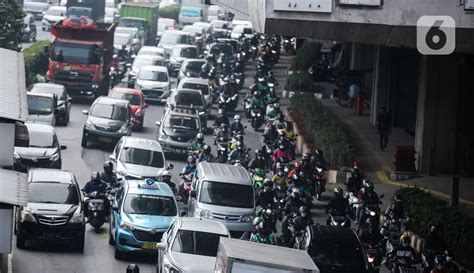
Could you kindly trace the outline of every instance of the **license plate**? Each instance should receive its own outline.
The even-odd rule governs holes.
[[[142,245],[142,249],[152,250],[156,250],[157,248],[156,243],[143,243]]]
[[[99,135],[98,140],[102,142],[106,142],[108,143],[112,142],[112,138],[108,137],[104,137],[100,136]]]
[[[147,97],[154,98],[158,97],[158,94],[154,92],[148,92],[147,95]]]
[[[55,239],[59,238],[59,235],[54,233],[44,233],[44,238],[49,239]]]

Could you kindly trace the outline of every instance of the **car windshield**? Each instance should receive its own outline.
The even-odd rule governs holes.
[[[202,28],[201,28],[194,26],[188,25],[182,28],[183,31],[188,32],[193,36],[201,36],[202,34]]]
[[[71,184],[52,182],[37,182],[29,184],[28,201],[30,203],[40,203],[63,204],[72,204],[70,205],[79,204],[79,196],[78,191],[75,185]]]
[[[204,62],[189,62],[186,66],[185,70],[187,71],[185,72],[200,72],[202,70],[202,66],[206,63]]]
[[[201,188],[200,197],[199,201],[203,203],[221,206],[231,207],[246,208],[254,208],[254,194],[253,187],[249,185],[242,185],[230,183],[214,182],[208,181],[204,181]]]
[[[37,3],[48,3],[48,0],[28,0],[24,2],[26,3],[30,2]]]
[[[30,94],[28,94],[27,98],[28,108],[29,114],[42,114],[47,115],[53,113],[54,109],[54,100],[50,97],[38,96]]]
[[[177,208],[173,198],[168,196],[151,195],[139,194],[130,194],[126,197],[123,208],[125,213],[134,214],[138,214],[160,216],[177,216]]]
[[[201,107],[199,106],[203,106],[203,101],[202,97],[199,93],[195,92],[191,93],[192,92],[182,92],[178,94],[177,94],[175,98],[177,106],[178,105],[191,106],[191,105]]]
[[[48,10],[46,14],[48,15],[57,16],[65,16],[66,10],[64,9],[51,8],[49,9]]]
[[[140,96],[135,94],[128,93],[122,92],[117,92],[113,91],[109,96],[113,98],[115,98],[127,100],[129,101],[131,105],[137,106],[141,105],[140,98]]]
[[[64,92],[62,87],[44,86],[33,86],[33,87],[31,90],[32,93],[52,94],[56,95],[58,99],[63,100],[65,100],[65,97],[66,93]]]
[[[212,257],[216,257],[219,243],[221,237],[226,237],[228,236],[218,234],[198,231],[186,230],[179,230],[174,240],[171,250],[176,252],[195,255],[207,256]]]
[[[169,44],[173,45],[176,44],[187,44],[188,42],[187,35],[178,33],[173,33],[165,32],[163,35],[163,36],[160,41],[160,43]]]
[[[253,30],[250,28],[244,28],[243,31],[244,34],[253,34]]]
[[[358,245],[352,245],[347,243],[347,238],[338,238],[334,236],[330,238],[332,240],[321,238],[316,242],[310,245],[308,252],[318,266],[329,268],[340,267],[349,269],[352,268],[364,268],[365,266],[363,255],[363,249]]]
[[[163,82],[167,82],[168,80],[168,76],[166,72],[158,71],[140,70],[138,77],[141,80],[145,80]]]
[[[120,160],[125,163],[151,167],[160,168],[164,168],[164,156],[162,152],[137,148],[128,147],[124,147],[120,155]]]
[[[191,89],[200,90],[204,96],[209,94],[209,90],[208,85],[192,83],[184,83],[182,87],[187,89]]]
[[[117,45],[128,45],[130,40],[130,35],[126,34],[124,34],[116,33],[114,36],[114,44]]]
[[[54,148],[58,146],[58,141],[56,135],[53,134],[48,132],[44,132],[29,130],[29,147],[40,148]]]
[[[198,130],[199,128],[199,120],[196,118],[187,117],[174,115],[170,115],[166,120],[164,125],[166,126],[164,127],[179,128],[185,129]]]
[[[197,49],[193,47],[188,47],[184,48],[177,48],[173,49],[172,54],[173,57],[192,58],[196,58],[198,54]]]
[[[78,17],[76,18],[85,17],[92,17],[92,9],[88,8],[74,7],[72,7],[67,10],[67,17]]]
[[[137,57],[134,61],[132,66],[132,70],[137,72],[139,71],[141,67],[149,65],[156,65],[163,66],[163,64],[164,64],[162,60],[153,58],[152,57],[140,58]]]
[[[135,35],[138,30],[136,29],[138,28],[135,28],[131,27],[133,28],[122,27],[118,27],[115,32],[115,34],[121,33],[124,34],[130,34]]]
[[[108,17],[113,17],[116,12],[115,8],[111,7],[106,7],[105,11],[105,15]]]
[[[233,54],[233,49],[231,45],[229,44],[217,44],[213,45],[210,51],[212,55],[213,54],[214,55],[222,53],[226,54],[228,56],[232,56]]]
[[[138,30],[143,30],[145,29],[146,21],[142,20],[138,20],[126,18],[124,18],[120,20],[119,27],[136,28],[140,29]]]
[[[53,43],[51,54],[51,60],[61,62],[77,64],[98,64],[100,60],[102,55],[101,50],[98,46],[94,45],[76,44],[78,43],[71,44],[57,41]]]
[[[104,104],[95,104],[92,109],[90,115],[94,117],[104,118],[109,119],[122,121],[126,121],[129,119],[129,115],[128,111],[126,107],[114,105]]]

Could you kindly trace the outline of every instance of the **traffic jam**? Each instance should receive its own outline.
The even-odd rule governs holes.
[[[44,49],[50,58],[44,82],[36,82],[27,93],[29,117],[25,124],[31,137],[29,147],[14,147],[15,169],[28,173],[29,203],[17,210],[14,225],[16,248],[29,252],[32,245],[53,243],[80,253],[88,249],[86,237],[92,232],[106,237],[115,259],[129,264],[122,271],[139,273],[143,256],[150,257],[153,272],[376,272],[387,268],[393,272],[415,272],[415,268],[392,255],[393,250],[405,247],[408,239],[403,232],[399,200],[394,199],[386,212],[381,211],[382,196],[377,196],[373,185],[355,165],[345,188],[326,185],[327,166],[323,151],[319,149],[296,156],[296,135],[292,123],[284,113],[278,93],[284,83],[277,81],[275,70],[281,59],[295,52],[294,38],[271,34],[256,33],[250,21],[236,20],[234,14],[211,5],[205,19],[201,7],[181,5],[179,20],[160,17],[160,9],[176,3],[125,3],[109,6],[107,1],[82,1],[68,0],[65,6],[52,6],[43,13],[43,30],[51,33],[51,44]],[[108,156],[94,167],[87,183],[81,183],[73,172],[65,170],[62,154],[68,148],[60,143],[56,130],[66,131],[80,117],[84,122],[77,136],[82,154],[101,151]],[[315,223],[314,214],[324,215],[323,223]],[[390,220],[380,224],[381,214],[390,215]],[[365,193],[363,202],[358,194],[362,188]],[[78,102],[82,111],[73,111]]]

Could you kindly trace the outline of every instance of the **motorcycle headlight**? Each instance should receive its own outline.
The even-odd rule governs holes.
[[[14,153],[14,159],[18,159],[17,160],[21,158],[19,154],[15,152]]]
[[[36,219],[30,212],[25,209],[24,208],[21,212],[20,222],[29,222],[36,223]]]
[[[123,125],[118,131],[119,134],[124,134],[128,132],[128,127],[127,125]]]
[[[133,225],[122,220],[120,224],[120,228],[124,230],[127,230],[132,231],[136,228]]]
[[[49,159],[51,161],[57,161],[60,157],[58,152],[54,153]]]
[[[269,88],[270,87],[274,87],[274,84],[272,83],[268,83]]]
[[[111,71],[115,71],[115,67],[112,66],[110,69]]]
[[[238,78],[235,80],[237,84],[239,84],[241,80]]]
[[[368,261],[369,263],[373,263],[375,258],[373,257],[368,257]]]
[[[252,222],[254,218],[254,216],[252,215],[242,215],[240,218],[240,222],[249,223],[247,222]]]
[[[208,219],[212,219],[213,217],[212,212],[208,210],[199,210],[197,214],[200,217],[206,218]]]
[[[166,264],[164,267],[164,272],[167,273],[181,273],[181,271],[175,267],[176,266],[170,264]]]
[[[375,216],[377,214],[373,211],[370,211],[370,216]]]
[[[28,26],[26,29],[25,27],[25,32],[30,32],[30,28]]]

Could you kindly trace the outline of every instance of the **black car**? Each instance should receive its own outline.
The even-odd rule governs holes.
[[[29,13],[27,13],[24,18],[24,27],[22,33],[22,42],[32,42],[36,41],[37,31],[35,21],[35,19],[33,15]]]
[[[183,78],[188,77],[197,78],[201,77],[202,67],[205,63],[206,65],[206,60],[204,59],[187,59],[185,60],[184,60],[180,69],[179,72],[177,79],[177,85]]]
[[[30,91],[30,92],[35,93],[54,94],[57,98],[57,105],[55,113],[56,119],[56,124],[60,124],[66,126],[70,120],[71,100],[72,100],[68,95],[63,85],[48,83],[35,83]]]
[[[369,273],[367,257],[363,246],[355,232],[351,229],[343,227],[333,227],[318,224],[311,227],[311,239],[307,251],[319,269],[321,273],[345,273],[349,272],[354,273]]]
[[[51,125],[43,123],[26,122],[25,125],[27,127],[29,135],[29,147],[14,147],[14,168],[19,171],[25,171],[31,168],[37,167],[44,168],[53,168],[60,169],[62,165],[61,150],[66,149],[66,146],[60,145],[54,129]]]
[[[23,249],[27,246],[26,242],[32,240],[50,242],[64,242],[73,247],[78,251],[82,252],[84,248],[85,226],[84,216],[82,203],[83,201],[78,184],[74,176],[71,172],[59,170],[41,169],[29,170],[28,183],[29,193],[27,206],[17,209],[16,218],[15,233],[17,237],[16,244],[18,249]]]

